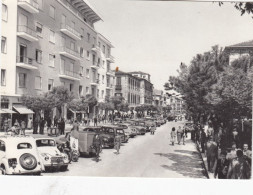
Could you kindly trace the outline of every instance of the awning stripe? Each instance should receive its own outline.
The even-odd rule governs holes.
[[[34,112],[26,107],[22,105],[23,106],[20,105],[18,106],[13,106],[14,109],[20,114],[34,114]]]

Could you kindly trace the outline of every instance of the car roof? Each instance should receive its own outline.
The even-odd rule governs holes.
[[[0,139],[3,140],[22,140],[20,139],[25,140],[30,140],[34,138],[29,135],[2,135],[1,137],[0,135]]]
[[[92,126],[88,126],[88,127],[83,128],[83,130],[88,129],[100,129],[102,127],[100,126],[95,126],[97,127]]]
[[[54,138],[47,135],[35,134],[33,134],[32,137],[37,140],[40,139],[51,139],[56,140]]]
[[[116,125],[104,125],[101,127],[110,128],[123,129],[123,128]]]

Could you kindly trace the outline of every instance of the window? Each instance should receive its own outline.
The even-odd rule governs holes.
[[[5,86],[6,84],[6,70],[5,69],[1,69],[1,86]]]
[[[40,76],[36,76],[35,79],[35,89],[40,89],[38,90],[42,89],[42,80]]]
[[[80,48],[80,56],[83,57],[84,57],[84,50],[81,46]]]
[[[87,54],[87,58],[89,61],[90,57],[90,52],[88,50],[86,54]]]
[[[121,85],[121,77],[116,77],[116,85]]]
[[[84,67],[80,66],[80,75],[83,76],[84,74]]]
[[[95,46],[96,44],[96,37],[93,37],[93,40]]]
[[[32,145],[29,143],[21,143],[17,145],[17,149],[32,149]]]
[[[79,88],[79,95],[82,96],[83,94],[83,86],[80,85]]]
[[[49,79],[48,82],[48,91],[51,91],[54,86],[54,80],[53,79]]]
[[[103,52],[105,55],[105,45],[103,45]]]
[[[3,53],[7,53],[7,38],[2,36],[1,43],[1,52]]]
[[[102,90],[101,93],[101,97],[104,98],[104,90]]]
[[[55,65],[55,56],[51,54],[49,54],[49,66],[54,67]]]
[[[55,19],[55,8],[52,6],[50,6],[49,12],[49,16],[54,19]]]
[[[90,77],[89,73],[90,75],[90,70],[88,69],[86,69],[86,77],[89,78]]]
[[[75,29],[75,22],[72,21],[71,24],[71,28],[74,29]]]
[[[87,33],[87,41],[89,44],[90,40],[90,35],[91,34]]]
[[[99,49],[101,47],[101,43],[99,41],[98,43]]]
[[[41,63],[42,61],[42,51],[38,50],[36,50],[36,61],[37,63]]]
[[[74,51],[75,49],[75,43],[74,42],[70,42],[70,49]]]
[[[94,66],[96,62],[96,57],[93,53],[92,58],[92,62]]]
[[[104,84],[104,78],[105,78],[103,74],[102,76],[102,84]]]
[[[100,63],[100,58],[98,58],[98,62],[97,64],[99,67]]]
[[[6,151],[6,149],[5,142],[4,142],[0,140],[0,151]]]
[[[36,32],[39,33],[37,34],[41,36],[42,34],[42,28],[43,28],[42,24],[41,24],[37,22],[36,25]]]
[[[89,94],[89,87],[86,87],[86,94]]]
[[[73,84],[70,84],[69,87],[70,93],[73,89]]]
[[[81,28],[81,34],[84,35],[84,30],[85,29]]]
[[[103,69],[104,67],[105,61],[103,59],[102,64]]]
[[[26,74],[24,73],[19,73],[19,87],[21,88],[25,88],[26,86]]]
[[[99,98],[99,89],[97,89],[97,98]]]
[[[55,43],[55,32],[51,30],[50,31],[49,40],[51,43]]]
[[[37,0],[38,6],[39,4],[39,9],[42,10],[43,10],[43,0]]]
[[[4,4],[2,4],[2,19],[3,21],[7,21],[8,19],[8,9],[6,5]]]

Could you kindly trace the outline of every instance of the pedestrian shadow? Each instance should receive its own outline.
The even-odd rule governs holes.
[[[200,158],[198,153],[194,152],[187,151],[183,150],[179,150],[177,151],[182,153],[184,154],[160,153],[155,153],[153,154],[161,157],[166,158],[173,161],[174,162],[170,165],[161,165],[164,169],[174,171],[183,175],[184,176],[194,178],[207,178],[205,171],[203,167],[203,164]],[[191,154],[191,156],[185,155],[186,154]]]

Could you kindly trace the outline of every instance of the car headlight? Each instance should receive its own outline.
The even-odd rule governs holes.
[[[46,153],[42,153],[41,156],[45,159],[43,160],[48,161],[50,159],[50,155]]]

